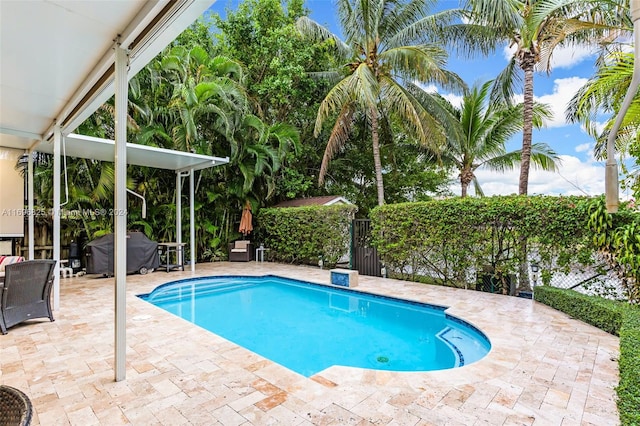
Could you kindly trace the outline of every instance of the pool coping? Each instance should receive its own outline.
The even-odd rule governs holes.
[[[449,313],[477,325],[489,337],[493,348],[484,359],[455,369],[427,372],[390,372],[333,366],[310,378],[304,377],[137,298],[137,294],[147,292],[163,282],[208,275],[277,275],[322,283],[329,281],[328,270],[271,263],[219,263],[197,265],[195,273],[178,271],[127,276],[127,380],[120,382],[113,381],[113,310],[114,278],[64,278],[61,283],[61,309],[55,312],[56,322],[38,321],[12,328],[2,339],[0,362],[0,383],[23,389],[34,403],[34,425],[51,424],[52,420],[74,424],[266,424],[273,423],[296,424],[446,424],[619,424],[614,389],[618,382],[617,363],[619,339],[534,301],[372,277],[359,276],[359,291],[388,294],[421,302],[447,304]]]
[[[486,334],[473,324],[446,312],[449,306],[417,301],[409,299],[404,299],[392,296],[364,291],[339,285],[314,282],[273,274],[255,275],[230,274],[226,275],[214,275],[175,280],[157,286],[151,292],[135,295],[139,298],[157,306],[153,301],[146,300],[157,291],[172,287],[211,280],[233,278],[240,279],[244,278],[251,279],[259,278],[264,279],[274,278],[297,283],[306,287],[323,287],[347,294],[362,295],[375,299],[380,299],[402,304],[414,305],[426,309],[442,312],[444,319],[457,323],[465,329],[472,330],[483,343],[489,346],[486,354],[475,362],[479,361],[491,351],[492,344]],[[456,359],[455,366],[439,370],[448,370],[465,366],[465,356],[459,347],[444,335],[453,330],[449,325],[434,336],[440,340],[451,349]],[[312,377],[332,367],[345,367],[360,368],[378,371],[407,372],[428,372],[437,370],[380,370],[361,367],[355,367],[335,364],[306,377]],[[215,331],[207,330],[215,335]],[[228,286],[235,284],[224,284]],[[290,368],[284,365],[285,368]]]

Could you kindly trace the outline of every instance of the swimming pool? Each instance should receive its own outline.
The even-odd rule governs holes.
[[[162,285],[140,298],[299,373],[308,377],[334,365],[396,371],[429,371],[458,367],[478,360],[486,355],[490,349],[490,343],[484,334],[471,325],[445,312],[446,307],[407,301],[268,275],[255,277],[241,276],[220,276],[183,280]]]

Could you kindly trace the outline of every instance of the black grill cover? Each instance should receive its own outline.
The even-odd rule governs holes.
[[[145,268],[151,271],[159,266],[158,244],[148,238],[141,232],[132,232],[127,234],[127,273],[135,273]],[[99,274],[114,275],[114,234],[108,234],[104,236],[94,240],[87,244],[86,251],[87,264],[86,268],[87,274]]]

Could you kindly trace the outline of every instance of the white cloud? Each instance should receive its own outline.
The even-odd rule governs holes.
[[[597,51],[594,46],[588,46],[581,45],[575,46],[560,47],[555,49],[551,59],[551,69],[560,68],[571,68],[576,65],[577,65],[586,60],[592,58],[596,55]]]
[[[536,102],[548,104],[552,110],[553,118],[546,122],[547,127],[560,127],[568,125],[565,116],[566,109],[571,99],[575,94],[589,79],[578,77],[571,77],[567,78],[557,79],[554,82],[553,93],[535,97]]]
[[[602,122],[596,121],[595,124],[595,128],[596,130],[598,135],[602,134],[605,129],[607,122]]]
[[[604,181],[605,171],[604,164],[591,162],[585,162],[574,156],[566,155],[560,155],[562,162],[559,173],[542,171],[532,168],[530,172],[528,190],[529,195],[598,195],[604,193]],[[501,173],[480,169],[475,173],[486,196],[495,195],[503,195],[518,194],[519,167],[514,170]],[[451,187],[454,194],[460,195],[460,188],[459,183]],[[473,194],[472,185],[469,190]]]
[[[442,97],[449,101],[454,107],[460,108],[462,105],[463,100],[463,96],[454,94],[452,93],[442,94]]]
[[[458,107],[462,106],[463,96],[452,93],[446,93],[440,95],[444,98],[449,101],[453,106]],[[421,88],[426,92],[431,93],[439,93],[438,87],[432,84],[426,85],[416,81],[414,81],[414,84]]]
[[[576,146],[575,149],[576,152],[587,152],[593,148],[593,143],[587,142],[589,143],[584,143]]]
[[[582,62],[595,56],[598,50],[593,46],[581,45],[575,46],[564,46],[555,48],[551,60],[551,69],[560,68],[564,68],[568,69],[581,63]],[[514,44],[513,46],[506,45],[503,49],[503,55],[506,60],[510,61],[517,48]]]

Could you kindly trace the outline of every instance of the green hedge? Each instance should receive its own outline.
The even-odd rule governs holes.
[[[584,295],[571,290],[560,289],[547,286],[541,286],[536,288],[534,296],[535,300],[561,311],[575,318],[593,325],[603,330],[620,337],[620,356],[619,360],[620,382],[616,389],[618,397],[617,403],[622,426],[640,426],[640,307],[623,302],[609,300],[598,297]]]
[[[257,216],[256,234],[259,242],[263,242],[270,250],[270,258],[276,261],[299,264],[317,265],[321,258],[326,267],[333,267],[341,258],[349,253],[351,222],[357,209],[354,205],[334,205],[326,206],[275,208],[261,209]]]
[[[618,336],[623,322],[625,304],[613,302],[602,298],[589,296],[573,291],[569,291],[548,286],[540,286],[535,288],[535,300],[561,311],[574,318],[578,319],[601,329],[611,334]]]
[[[543,278],[550,277],[553,271],[569,267],[577,262],[589,262],[593,251],[587,246],[590,234],[586,231],[588,198],[584,197],[516,196],[496,196],[480,198],[456,198],[415,203],[405,203],[378,207],[371,212],[374,242],[389,272],[399,274],[402,278],[417,281],[420,275],[431,277],[442,285],[461,286],[476,280],[475,273],[479,271],[489,271],[503,277],[519,273],[520,266],[524,264],[527,251],[535,250],[543,270]]]

